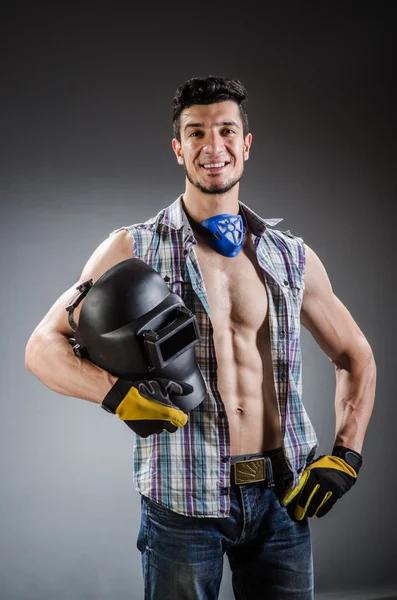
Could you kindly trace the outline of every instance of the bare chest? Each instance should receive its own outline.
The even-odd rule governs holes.
[[[236,257],[228,258],[220,255],[204,244],[197,244],[195,250],[204,282],[214,328],[221,328],[225,326],[243,327],[249,330],[259,331],[263,324],[267,315],[268,306],[266,288],[262,273],[257,262],[255,251],[251,241],[247,241]]]

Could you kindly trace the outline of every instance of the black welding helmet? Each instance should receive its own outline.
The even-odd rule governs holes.
[[[185,396],[172,396],[172,402],[187,413],[203,401],[206,391],[206,386],[195,356],[195,346],[199,340],[199,333],[195,315],[187,309],[182,299],[176,294],[171,292],[162,277],[152,268],[140,259],[132,258],[121,262],[110,268],[94,283],[90,280],[78,286],[79,293],[67,308],[70,325],[75,334],[71,341],[76,356],[87,359],[116,377],[131,381],[159,378],[183,381],[193,386],[194,391]],[[73,311],[84,297],[84,302],[81,309],[78,325],[74,322]]]

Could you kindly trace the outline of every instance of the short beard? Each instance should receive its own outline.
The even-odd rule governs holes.
[[[232,180],[228,183],[226,185],[222,186],[215,184],[211,187],[207,187],[203,185],[198,181],[194,181],[193,179],[187,170],[184,161],[183,164],[186,176],[189,182],[201,191],[202,193],[212,195],[219,195],[224,194],[231,190],[241,179],[243,175],[244,169],[244,162],[243,164],[243,168],[240,174],[236,179]]]

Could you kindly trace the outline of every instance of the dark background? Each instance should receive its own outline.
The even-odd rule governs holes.
[[[0,439],[2,443],[1,561],[0,598],[14,600],[142,598],[140,555],[135,545],[139,521],[139,497],[132,485],[132,439],[129,431],[91,403],[53,393],[24,368],[24,350],[30,334],[59,295],[77,280],[88,257],[113,229],[150,218],[184,191],[184,174],[172,151],[172,98],[176,88],[191,76],[217,75],[241,79],[249,91],[248,112],[253,141],[240,190],[240,199],[264,217],[284,217],[279,227],[302,237],[322,259],[335,291],[368,338],[377,360],[378,380],[375,408],[363,449],[364,465],[355,487],[322,519],[311,519],[317,594],[332,592],[340,600],[343,592],[360,591],[360,598],[375,598],[397,589],[394,443],[397,414],[395,398],[395,331],[396,74],[394,2],[231,3],[147,3],[140,7],[119,3],[13,2],[2,3],[0,38],[1,73],[0,290],[2,334]],[[334,432],[334,367],[302,327],[304,403],[318,434],[321,454],[331,451]],[[226,563],[220,599],[232,599],[229,567]]]

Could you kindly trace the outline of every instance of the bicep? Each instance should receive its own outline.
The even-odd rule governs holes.
[[[133,238],[127,229],[121,229],[113,233],[100,244],[89,258],[82,271],[80,278],[56,300],[40,323],[37,326],[31,337],[38,331],[50,330],[58,332],[68,336],[73,333],[68,321],[68,315],[66,308],[77,294],[77,286],[86,281],[92,278],[94,283],[109,269],[120,262],[134,257],[133,249]],[[74,320],[78,324],[78,318],[84,299],[74,311]]]
[[[324,266],[318,256],[309,246],[305,245],[306,253],[305,287],[301,311],[301,323],[311,334],[315,340],[333,363],[337,364],[346,356],[354,356],[370,350],[368,342],[349,311],[334,293],[328,276]]]

